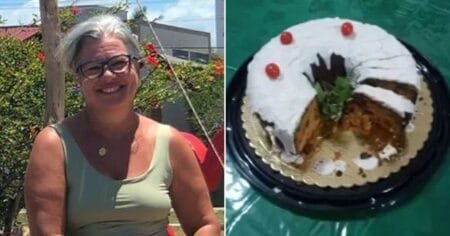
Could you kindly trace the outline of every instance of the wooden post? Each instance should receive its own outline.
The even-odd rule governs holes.
[[[45,125],[60,121],[64,118],[64,73],[61,65],[55,57],[55,51],[59,42],[60,28],[58,16],[57,0],[40,0],[40,11],[43,46],[45,57],[46,96],[46,104],[44,120]]]

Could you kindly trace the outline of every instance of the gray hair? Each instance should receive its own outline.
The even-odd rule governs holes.
[[[117,17],[110,15],[100,15],[92,17],[85,21],[74,26],[66,36],[61,40],[56,52],[56,56],[60,61],[66,70],[75,73],[75,65],[79,51],[83,43],[84,39],[88,38],[101,39],[105,37],[114,37],[122,40],[127,48],[129,53],[136,56],[140,55],[139,45],[135,37],[130,30],[128,26]]]

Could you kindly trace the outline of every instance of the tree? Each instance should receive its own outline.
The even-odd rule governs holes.
[[[132,19],[133,21],[144,20],[147,13],[147,8],[148,7],[144,6],[141,8],[136,8],[132,14]]]

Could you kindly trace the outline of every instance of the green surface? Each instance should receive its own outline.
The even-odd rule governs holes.
[[[272,0],[227,0],[226,5],[226,38],[227,82],[229,83],[233,75],[242,63],[270,39],[289,26],[315,18],[339,16],[378,25],[415,48],[442,73],[448,83],[450,83],[450,2],[442,0],[438,1],[401,0],[383,1],[347,0],[343,1],[331,0]],[[364,217],[347,220],[323,220],[324,217],[310,217],[284,209],[274,204],[253,189],[237,172],[230,158],[227,158],[226,185],[226,198],[227,235],[396,235],[450,235],[450,221],[448,215],[450,207],[450,152],[446,151],[444,162],[432,176],[422,190],[409,200],[376,214],[367,213]]]

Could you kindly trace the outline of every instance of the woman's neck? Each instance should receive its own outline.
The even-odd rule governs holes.
[[[139,122],[139,118],[137,114],[131,109],[126,111],[120,112],[103,112],[98,110],[90,109],[87,107],[83,110],[82,115],[85,120],[87,127],[105,138],[119,138],[127,134],[132,130],[136,130]]]

